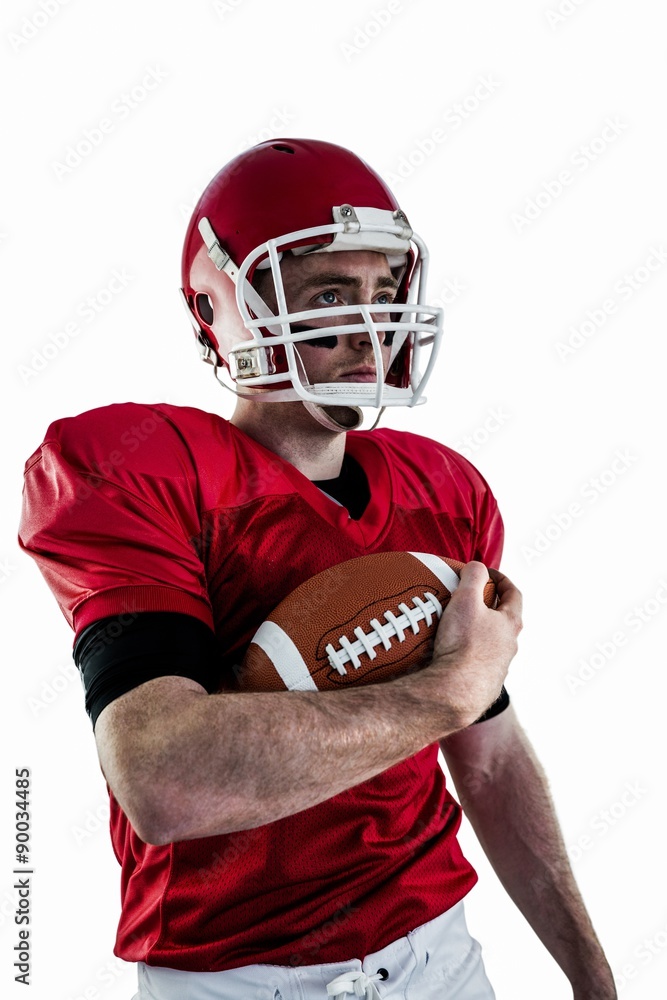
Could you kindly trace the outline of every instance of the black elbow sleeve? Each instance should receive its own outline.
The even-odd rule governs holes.
[[[192,678],[210,693],[218,689],[220,678],[220,654],[214,634],[210,628],[198,619],[184,614],[168,612],[142,612],[128,620],[128,615],[108,617],[92,623],[76,639],[73,652],[74,660],[81,674],[85,695],[85,706],[94,727],[102,710],[115,699],[143,683],[161,676],[175,675]]]

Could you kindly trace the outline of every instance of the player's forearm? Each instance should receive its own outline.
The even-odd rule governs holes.
[[[308,808],[381,773],[431,743],[472,724],[498,696],[516,648],[520,624],[521,595],[505,576],[494,575],[501,603],[493,612],[482,601],[489,573],[481,563],[471,562],[461,571],[461,581],[444,612],[437,632],[433,661],[424,669],[382,684],[361,686],[334,692],[223,693],[209,696],[199,684],[184,677],[164,676],[143,684],[110,703],[98,717],[96,732],[100,760],[109,785],[141,837],[153,843],[215,835],[259,826]]]
[[[152,709],[146,685],[141,700],[137,699],[137,712],[146,713],[146,726],[137,718],[133,728],[143,737],[131,747],[119,740],[117,755],[106,753],[106,778],[142,838],[157,844],[218,834],[259,826],[310,807],[385,770],[470,721],[453,710],[432,706],[415,693],[420,687],[415,678],[339,692],[226,693],[208,696],[195,684],[191,689],[178,686],[176,698],[165,698],[165,688],[176,681],[164,677],[150,683],[161,689]],[[104,714],[97,725],[104,725]]]
[[[482,755],[478,767],[448,752],[447,761],[465,812],[498,876],[509,894],[570,981],[576,1000],[616,1000],[613,977],[574,879],[544,774],[526,737],[517,726],[508,740],[499,743],[495,759],[485,761]]]

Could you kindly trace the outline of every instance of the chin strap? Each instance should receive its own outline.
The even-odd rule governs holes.
[[[357,418],[355,423],[350,425],[342,424],[333,417],[330,412],[331,407],[324,407],[326,406],[303,400],[303,404],[306,409],[321,425],[330,430],[337,432],[343,432],[358,429],[363,421],[363,412],[359,407],[353,406],[346,406],[345,409],[354,412]]]
[[[381,407],[375,420],[369,430],[373,430],[377,427],[384,412],[385,407]]]
[[[351,430],[356,430],[360,428],[364,418],[361,408],[354,406],[346,406],[345,409],[352,411],[356,414],[357,420],[355,424],[351,425],[344,425],[340,423],[331,415],[330,411],[331,407],[306,401],[302,401],[304,406],[311,415],[322,425],[328,429],[337,432],[343,432]],[[381,407],[378,412],[376,419],[368,430],[371,431],[377,427],[386,407]]]

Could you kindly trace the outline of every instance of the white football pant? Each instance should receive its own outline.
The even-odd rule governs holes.
[[[351,1000],[355,997],[359,1000],[495,1000],[495,994],[485,974],[480,946],[468,933],[462,901],[453,908],[364,959],[352,959],[348,962],[292,967],[256,964],[219,972],[190,972],[138,964],[139,993],[132,1000]]]

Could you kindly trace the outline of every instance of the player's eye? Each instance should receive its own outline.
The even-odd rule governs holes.
[[[334,305],[336,301],[336,294],[334,291],[328,290],[321,293],[317,296],[317,300],[321,300],[324,305]]]

